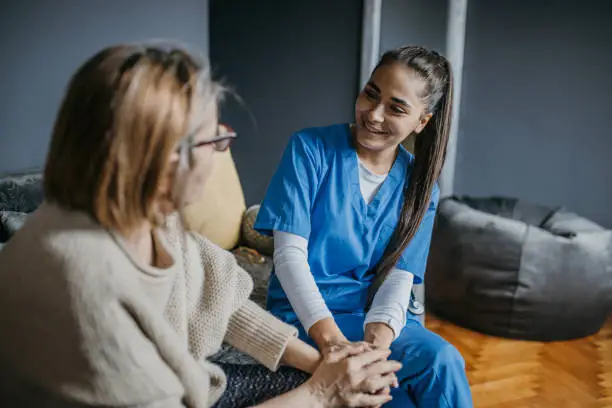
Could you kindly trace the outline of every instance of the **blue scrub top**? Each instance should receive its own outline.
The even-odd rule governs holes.
[[[308,239],[308,260],[311,271],[327,306],[333,314],[364,312],[373,274],[369,273],[379,262],[397,224],[404,199],[403,189],[408,186],[407,172],[413,161],[413,156],[402,147],[387,177],[370,203],[365,203],[360,189],[357,154],[351,143],[350,125],[345,124],[301,130],[293,135],[271,180],[254,226],[261,233],[269,235],[275,230],[296,234]],[[439,193],[437,185],[433,193],[429,209],[417,232],[395,267],[414,273],[414,283],[421,283],[424,275]],[[297,318],[274,272],[270,280],[268,296],[268,310],[288,323],[297,323]]]

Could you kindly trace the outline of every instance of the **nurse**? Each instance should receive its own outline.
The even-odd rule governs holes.
[[[412,285],[423,281],[439,194],[436,183],[444,162],[449,134],[452,99],[452,72],[448,61],[437,52],[409,45],[384,54],[355,103],[355,124],[343,124],[300,130],[292,136],[269,186],[254,227],[262,233],[275,236],[274,271],[269,286],[268,309],[282,320],[298,327],[301,337],[317,347],[325,356],[334,345],[364,340],[377,346],[392,349],[391,358],[401,361],[404,367],[398,372],[399,388],[392,390],[393,400],[387,407],[473,407],[463,359],[455,348],[437,335],[424,328],[408,310]],[[416,134],[415,155],[411,154],[400,145],[410,134]]]

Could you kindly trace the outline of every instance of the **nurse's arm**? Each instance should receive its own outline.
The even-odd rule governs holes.
[[[371,308],[369,310],[364,323],[365,335],[365,340],[381,347],[388,347],[400,334],[406,323],[406,312],[408,308],[414,279],[414,275],[404,270],[394,268],[380,287],[374,297]]]
[[[309,335],[317,345],[319,349],[325,354],[326,350],[335,345],[348,343],[347,339],[341,331],[332,316],[331,317],[320,320],[312,326],[308,332]]]
[[[300,235],[274,230],[274,242],[275,246],[274,257],[275,272],[298,318],[304,329],[315,342],[321,351],[332,345],[348,342],[336,324],[320,292],[310,269],[308,261],[308,241]]]

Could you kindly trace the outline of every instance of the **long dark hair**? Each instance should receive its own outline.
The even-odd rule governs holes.
[[[385,52],[375,69],[391,63],[400,63],[412,69],[425,81],[426,87],[421,97],[432,116],[429,122],[416,138],[414,155],[415,160],[408,170],[409,183],[404,192],[404,201],[398,224],[380,261],[374,270],[375,274],[374,291],[377,289],[397,262],[417,231],[429,207],[434,186],[440,175],[445,160],[450,129],[453,97],[453,75],[449,62],[437,52],[416,46],[408,46]]]

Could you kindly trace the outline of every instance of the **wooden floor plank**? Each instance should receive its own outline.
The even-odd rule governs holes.
[[[462,328],[429,314],[426,319],[427,327],[457,347],[466,361],[466,370],[473,394],[475,407],[517,408],[612,408],[612,318],[597,335],[573,341],[543,343],[513,340],[489,336]]]

